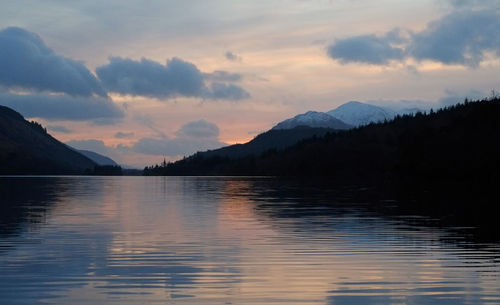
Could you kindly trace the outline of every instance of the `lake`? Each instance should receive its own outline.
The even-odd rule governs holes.
[[[437,220],[415,215],[399,215],[379,212],[369,200],[359,200],[350,195],[364,190],[353,188],[315,188],[313,183],[286,181],[271,178],[231,177],[0,177],[0,304],[353,304],[500,304],[500,242],[475,240],[471,232],[473,228],[440,226]],[[397,206],[397,201],[387,198],[386,205]]]

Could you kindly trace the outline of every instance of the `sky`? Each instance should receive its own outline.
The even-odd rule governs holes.
[[[213,149],[229,144],[246,142],[281,121],[307,111],[329,111],[351,100],[398,108],[438,108],[470,98],[485,97],[500,89],[500,0],[377,0],[276,0],[272,1],[196,0],[111,0],[105,1],[19,0],[0,3],[0,104],[13,108],[29,119],[42,123],[54,137],[77,148],[91,150],[109,156],[122,165],[140,168],[166,160],[173,161],[201,150]]]

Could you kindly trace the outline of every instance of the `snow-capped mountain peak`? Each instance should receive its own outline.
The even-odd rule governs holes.
[[[344,129],[348,129],[352,127],[338,119],[333,117],[326,113],[313,111],[309,111],[303,114],[300,114],[294,117],[283,121],[279,123],[271,129],[291,129],[295,127],[300,126],[319,127],[323,128]]]
[[[392,119],[396,114],[396,112],[390,109],[368,104],[363,103],[355,101],[351,101],[344,104],[326,113],[348,124],[355,126],[360,126]]]

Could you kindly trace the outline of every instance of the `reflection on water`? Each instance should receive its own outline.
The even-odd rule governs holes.
[[[339,191],[305,191],[299,184],[261,178],[131,177],[0,177],[0,299],[2,304],[342,304],[500,304],[500,255],[498,243],[478,244],[466,237],[467,229],[446,229],[426,225],[427,221],[419,217],[386,217]]]

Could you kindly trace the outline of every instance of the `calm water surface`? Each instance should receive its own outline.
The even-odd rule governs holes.
[[[125,177],[0,177],[0,304],[341,304],[500,304],[500,245],[495,243],[477,243],[468,238],[467,228],[442,229],[423,218],[384,216],[368,208],[366,204],[339,193],[316,190],[303,191],[299,184],[262,178]]]

